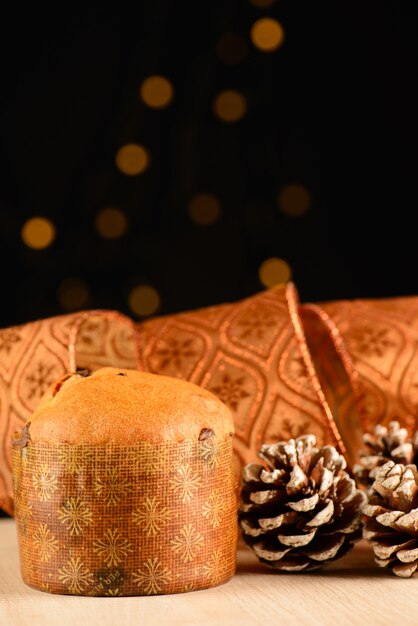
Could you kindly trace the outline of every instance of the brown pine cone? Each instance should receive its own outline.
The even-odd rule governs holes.
[[[243,471],[239,521],[244,541],[249,545],[262,562],[277,569],[291,572],[317,569],[325,563],[342,557],[361,536],[361,509],[367,496],[356,488],[355,481],[344,471],[346,464],[344,457],[332,446],[316,447],[316,438],[311,434],[272,445],[263,445],[258,454],[265,463],[266,468],[256,463],[247,465]]]
[[[407,464],[416,463],[418,455],[418,430],[415,434],[413,439],[408,438],[408,432],[405,428],[401,428],[398,421],[390,421],[388,426],[378,425],[374,429],[374,434],[366,433],[362,436],[365,449],[360,456],[360,462],[353,467],[353,472],[357,481],[366,487],[369,491],[380,467],[390,460],[396,463]]]
[[[418,473],[416,465],[409,465],[397,464],[389,460],[383,467],[378,468],[369,501],[363,508],[365,519],[363,537],[372,543],[376,563],[381,567],[387,567],[398,576],[408,578],[415,572],[418,566]]]

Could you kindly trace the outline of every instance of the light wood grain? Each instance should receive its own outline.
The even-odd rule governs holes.
[[[403,580],[375,567],[369,547],[363,543],[358,544],[351,554],[321,571],[310,574],[280,574],[261,566],[251,552],[243,546],[239,548],[237,575],[225,585],[208,590],[178,595],[128,598],[97,598],[51,595],[31,589],[23,583],[20,576],[15,524],[14,520],[0,520],[0,626],[81,626],[92,625],[109,626],[130,625],[151,626],[180,625],[201,626],[212,625],[243,626],[248,625],[273,626],[346,626],[364,625],[371,626],[384,626],[389,625],[416,626],[418,622],[418,578]]]

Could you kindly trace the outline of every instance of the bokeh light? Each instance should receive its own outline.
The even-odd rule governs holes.
[[[277,202],[279,207],[282,212],[291,217],[296,217],[304,215],[309,209],[312,202],[311,192],[301,184],[290,184],[283,187],[279,192],[277,196]]]
[[[258,8],[266,8],[271,7],[274,3],[275,5],[276,0],[249,0],[250,4],[257,7]]]
[[[223,35],[219,41],[217,47],[217,55],[222,62],[228,65],[236,65],[242,62],[246,57],[248,50],[247,44],[244,38],[234,33],[228,33]]]
[[[160,306],[161,301],[160,296],[156,289],[148,285],[140,285],[133,287],[129,294],[128,300],[131,310],[139,316],[141,317],[145,317],[156,313]]]
[[[152,108],[159,109],[167,107],[172,102],[174,91],[172,85],[168,79],[163,76],[157,75],[153,75],[144,80],[140,87],[140,96],[145,104]]]
[[[150,159],[147,150],[142,145],[131,143],[133,144],[127,144],[123,146],[117,151],[116,158],[116,166],[124,175],[134,176],[143,173],[148,167]]]
[[[58,300],[62,308],[67,311],[74,311],[85,307],[88,303],[90,294],[88,285],[83,279],[76,277],[68,277],[61,281],[58,288]]]
[[[254,45],[260,50],[264,52],[272,52],[278,49],[283,44],[284,38],[284,30],[281,24],[276,20],[269,17],[258,19],[253,25],[251,31],[251,39]]]
[[[126,214],[121,209],[113,207],[108,207],[99,211],[95,219],[95,228],[99,235],[107,239],[115,239],[124,235],[128,226],[128,222]]]
[[[196,224],[205,226],[213,223],[219,219],[221,211],[221,206],[219,200],[213,194],[205,193],[201,193],[196,195],[190,200],[188,208],[190,219]]]
[[[27,246],[33,249],[40,250],[49,247],[55,239],[56,233],[55,226],[48,218],[37,216],[26,221],[21,230],[21,235],[24,242]]]
[[[235,122],[240,120],[246,114],[247,106],[245,98],[241,93],[235,90],[226,90],[219,93],[215,98],[213,106],[216,116],[224,122]]]
[[[291,277],[291,269],[288,263],[284,260],[276,257],[272,257],[265,260],[261,265],[259,269],[259,277],[261,282],[265,287],[269,288],[279,284],[286,283]]]

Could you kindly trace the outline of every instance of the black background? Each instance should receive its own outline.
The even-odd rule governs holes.
[[[87,307],[115,308],[131,315],[127,298],[132,285],[151,283],[162,296],[161,314],[238,299],[262,289],[257,270],[264,259],[275,256],[288,260],[303,301],[418,294],[416,217],[417,209],[417,24],[410,8],[386,2],[324,4],[280,1],[263,10],[243,0],[191,4],[157,1],[136,6],[135,11],[97,8],[42,14],[40,8],[4,13],[1,26],[0,197],[1,327],[65,312],[57,300],[58,283],[70,275],[86,280],[92,292]],[[126,177],[117,170],[113,161],[118,147],[132,141],[145,144],[152,155],[152,167],[141,177]],[[167,75],[176,89],[173,104],[163,111],[148,109],[138,99],[138,86],[151,74]],[[271,55],[255,49],[248,35],[255,20],[267,15],[279,20],[286,31],[285,45]],[[125,209],[131,225],[125,237],[115,241],[102,240],[92,227],[97,210],[111,204]],[[40,213],[55,222],[58,237],[52,246],[38,252],[23,245],[20,232],[25,220]],[[229,87],[244,93],[249,106],[246,118],[234,124],[221,123],[211,112],[215,94]],[[294,219],[279,212],[275,196],[286,183],[304,184],[314,199],[309,213]],[[213,193],[222,201],[221,220],[204,228],[191,223],[186,210],[190,197],[204,190]],[[248,41],[249,53],[241,64],[229,68],[216,55],[216,44],[227,31],[240,34]]]

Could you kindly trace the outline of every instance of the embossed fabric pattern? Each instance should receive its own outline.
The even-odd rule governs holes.
[[[15,506],[22,576],[26,583],[41,590],[57,593],[96,596],[148,595],[189,591],[211,587],[229,579],[235,572],[237,532],[237,488],[233,466],[232,438],[220,439],[215,436],[206,440],[158,444],[141,443],[130,446],[111,445],[103,446],[29,443],[25,446],[13,445],[13,478],[17,495]]]
[[[58,317],[0,331],[0,506],[11,513],[13,506],[11,478],[10,437],[27,420],[48,382],[62,374],[68,366],[95,367],[110,365],[139,368],[148,371],[186,379],[210,390],[229,406],[234,415],[236,434],[233,440],[237,473],[243,464],[254,460],[261,443],[270,443],[309,432],[315,435],[319,445],[330,443],[346,454],[350,463],[355,462],[363,431],[371,431],[376,423],[396,419],[411,431],[416,428],[418,397],[418,297],[333,302],[319,305],[299,305],[295,285],[289,284],[260,293],[236,303],[220,305],[149,320],[137,325],[117,314],[93,312]]]
[[[302,335],[297,335],[290,316],[290,306],[297,308],[296,293],[291,289],[277,287],[237,303],[224,305],[148,320],[139,327],[139,344],[142,367],[147,371],[186,379],[211,391],[229,406],[234,415],[235,427],[234,449],[238,468],[254,459],[261,443],[294,437],[307,432],[315,434],[319,443],[337,443],[331,416],[327,414],[309,377],[301,347]]]

